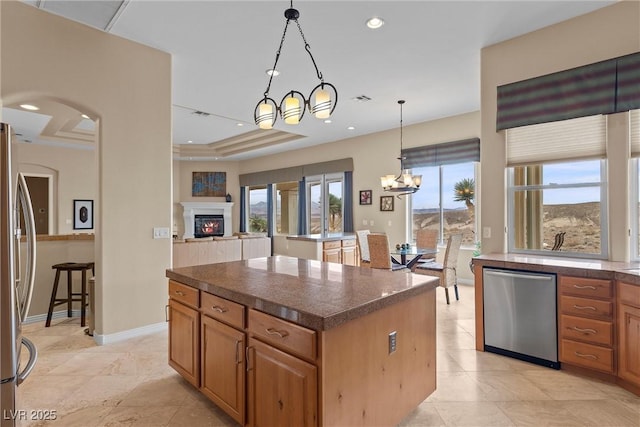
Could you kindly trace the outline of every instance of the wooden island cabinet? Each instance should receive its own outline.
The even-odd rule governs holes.
[[[176,291],[186,295],[185,288],[197,293],[198,299],[188,307],[200,322],[199,326],[171,308],[169,317],[170,365],[242,426],[281,426],[396,425],[435,390],[436,337],[435,332],[435,288],[439,281],[432,277],[332,264],[318,261],[277,256],[272,257],[167,270],[170,297],[169,306],[184,305]],[[200,331],[199,339],[194,340],[194,327]],[[199,371],[199,381],[191,379]],[[191,363],[201,364],[197,370]]]
[[[635,385],[640,391],[640,288],[625,282],[618,282],[618,308],[619,341],[618,376]]]

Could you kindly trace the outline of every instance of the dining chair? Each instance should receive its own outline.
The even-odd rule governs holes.
[[[390,253],[388,236],[385,234],[371,233],[367,235],[368,247],[370,255],[370,267],[373,268],[390,270],[395,271],[403,270],[409,272],[408,268],[402,264],[398,264],[392,263]]]
[[[450,304],[448,289],[452,285],[454,288],[456,300],[459,300],[457,285],[457,277],[456,268],[459,251],[462,240],[462,234],[452,234],[448,239],[446,249],[442,263],[430,263],[418,264],[413,273],[437,277],[441,280],[439,286],[444,287],[447,304]]]
[[[437,250],[438,231],[433,229],[418,229],[416,233],[416,247],[420,249],[430,249]],[[435,261],[435,253],[433,256],[429,255],[423,255],[421,259],[417,263],[427,263]]]
[[[368,242],[367,237],[370,233],[370,230],[366,229],[361,230],[356,230],[356,241],[359,254],[360,266],[364,266],[368,267],[370,263],[370,256]]]

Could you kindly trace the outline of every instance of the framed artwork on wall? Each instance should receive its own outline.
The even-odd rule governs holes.
[[[372,203],[372,190],[361,190],[359,193],[360,197],[360,201],[359,204],[362,205],[371,205]]]
[[[93,208],[93,200],[87,200],[73,199],[73,230],[94,229],[93,221],[94,223]]]
[[[394,197],[392,196],[381,196],[380,199],[380,210],[383,211],[393,211],[394,209]]]
[[[226,189],[226,172],[192,172],[192,197],[226,197],[227,192]]]

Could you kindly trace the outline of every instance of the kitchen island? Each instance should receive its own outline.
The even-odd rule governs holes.
[[[350,426],[396,425],[434,391],[436,386],[436,328],[435,289],[439,280],[431,277],[280,256],[166,270],[169,281],[169,364],[241,425]]]

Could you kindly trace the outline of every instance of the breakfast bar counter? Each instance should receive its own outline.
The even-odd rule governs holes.
[[[435,390],[436,335],[435,330],[435,289],[439,280],[431,277],[280,256],[166,270],[169,283],[170,365],[221,408],[243,425],[395,425]]]

